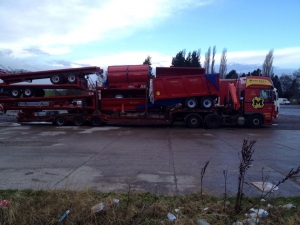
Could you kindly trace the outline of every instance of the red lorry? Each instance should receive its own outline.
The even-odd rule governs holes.
[[[206,74],[203,68],[189,68],[163,67],[157,68],[156,77],[150,77],[148,65],[108,66],[107,81],[103,86],[98,86],[95,91],[85,90],[87,94],[52,97],[33,97],[4,98],[0,99],[0,103],[3,110],[19,110],[18,122],[29,122],[36,121],[51,122],[59,126],[71,123],[78,126],[88,123],[94,126],[98,126],[108,123],[121,124],[125,123],[136,124],[165,124],[170,125],[177,121],[185,123],[188,127],[195,128],[203,126],[210,128],[215,128],[221,125],[233,125],[255,127],[260,127],[264,124],[269,125],[273,123],[277,114],[274,103],[275,97],[272,81],[265,77],[247,77],[234,80],[220,80],[218,74]],[[72,88],[84,90],[81,86],[73,85]],[[46,76],[53,77],[57,72],[51,72]],[[10,88],[12,84],[1,84],[6,88]],[[60,110],[68,110],[68,113],[61,113]],[[28,73],[25,77],[19,76],[28,80]],[[54,87],[61,89],[58,85],[53,85]],[[72,84],[66,84],[70,89]],[[38,85],[34,88],[44,88]],[[36,79],[32,75],[30,79]],[[98,73],[101,68],[97,68]]]

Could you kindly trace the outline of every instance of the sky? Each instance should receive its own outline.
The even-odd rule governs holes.
[[[15,0],[0,0],[0,64],[7,68],[28,70],[32,71],[87,66],[98,66],[105,69],[111,65],[127,65],[142,64],[147,56],[151,56],[153,67],[162,66],[170,66],[174,56],[181,50],[190,51],[201,49],[201,64],[204,65],[205,54],[209,47],[216,46],[217,52],[215,59],[217,68],[223,49],[227,48],[227,59],[228,69],[235,69],[239,72],[251,72],[262,65],[266,56],[270,50],[274,50],[273,67],[279,71],[294,71],[300,68],[300,0],[159,0]]]

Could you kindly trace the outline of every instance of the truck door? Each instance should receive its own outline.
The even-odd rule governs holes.
[[[249,114],[258,113],[263,114],[266,120],[270,120],[273,116],[275,110],[273,90],[269,89],[246,89],[245,96],[245,114]]]

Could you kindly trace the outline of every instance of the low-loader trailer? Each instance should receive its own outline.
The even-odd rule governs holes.
[[[275,119],[278,115],[274,103],[276,96],[272,81],[266,77],[241,77],[235,80],[220,80],[218,74],[206,74],[203,68],[163,67],[157,68],[156,77],[150,77],[148,65],[126,65],[124,66],[109,66],[107,73],[107,81],[102,86],[96,86],[95,90],[84,89],[81,85],[74,85],[69,88],[79,89],[87,93],[76,95],[43,97],[37,96],[7,96],[7,98],[0,98],[0,110],[4,111],[11,110],[18,110],[18,122],[51,122],[57,126],[61,126],[72,123],[77,126],[88,124],[95,126],[100,126],[107,123],[120,124],[158,124],[171,125],[175,122],[182,122],[191,128],[205,127],[210,128],[216,128],[222,125],[247,126],[254,128],[273,124]],[[2,88],[10,88],[12,84],[1,84]],[[53,77],[57,72],[50,73],[46,76]],[[101,68],[93,67],[96,71],[100,72]],[[42,86],[36,85],[35,89],[42,89]],[[56,83],[51,89],[59,88]],[[25,78],[19,75],[18,79],[24,80]],[[34,75],[29,77],[34,80]],[[78,84],[80,78],[75,81]]]

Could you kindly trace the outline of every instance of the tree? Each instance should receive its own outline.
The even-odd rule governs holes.
[[[297,83],[297,79],[293,79],[292,82],[290,89],[291,94],[290,97],[292,97],[297,96],[299,92],[299,88],[300,86],[298,82]]]
[[[100,86],[104,85],[107,80],[108,72],[109,71],[105,71],[105,73],[100,74],[97,78],[98,86]]]
[[[176,54],[176,56],[172,58],[172,66],[179,67],[184,67],[185,65],[185,50],[184,50],[180,51],[180,52]]]
[[[272,67],[273,61],[273,50],[272,48],[266,56],[265,60],[263,64],[263,70],[262,72],[263,76],[270,77],[273,75],[273,65]]]
[[[282,97],[289,98],[292,96],[291,90],[290,89],[292,85],[293,80],[291,75],[282,75],[279,79],[281,83],[282,91]]]
[[[282,95],[282,88],[280,80],[278,76],[276,74],[275,76],[273,75],[271,79],[272,79],[273,84],[276,89],[277,89],[278,95],[280,98]]]
[[[259,69],[253,71],[251,74],[251,76],[261,76],[261,69],[257,68]]]
[[[299,69],[295,71],[294,71],[293,75],[282,75],[280,78],[281,83],[282,87],[282,96],[286,98],[289,98],[298,96],[300,92],[300,69]]]
[[[201,51],[199,48],[198,51],[195,51],[195,49],[192,53],[191,62],[191,67],[200,67],[201,69],[201,62],[200,64],[201,55]]]
[[[240,77],[252,76],[251,75],[251,73],[249,71],[246,75],[246,73],[242,73]]]
[[[194,50],[193,52],[189,52],[185,58],[185,50],[183,50],[178,53],[177,53],[175,57],[172,58],[172,66],[179,67],[197,67],[201,68],[201,62],[200,64],[201,55],[200,57],[201,52],[200,50],[196,51]]]
[[[227,50],[225,47],[222,52],[220,65],[219,70],[220,78],[223,79],[224,79],[227,71]]]
[[[210,63],[211,48],[210,46],[208,49],[208,50],[205,55],[205,59],[204,66],[206,73],[209,73]]]
[[[212,62],[211,67],[211,74],[215,73],[215,68],[214,67],[215,61],[214,57],[215,59],[216,50],[216,46],[214,46],[213,49],[212,59],[211,62]]]
[[[152,68],[151,64],[152,66],[151,57],[150,56],[146,56],[148,57],[144,60],[143,64],[146,65],[146,64],[149,65],[149,72],[152,77],[153,75]]]
[[[296,79],[297,83],[300,83],[300,67],[299,69],[293,72],[293,79]]]
[[[191,63],[192,59],[191,52],[189,52],[186,57],[185,60],[185,67],[191,67]]]
[[[232,70],[226,75],[225,79],[237,79],[238,78],[238,74],[237,74],[236,70]]]

